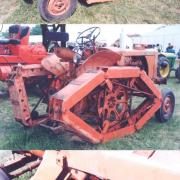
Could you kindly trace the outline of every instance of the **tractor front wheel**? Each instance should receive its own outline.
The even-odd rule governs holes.
[[[160,108],[156,113],[156,117],[158,120],[158,121],[162,123],[166,122],[170,120],[173,114],[175,105],[175,97],[172,91],[165,89],[166,90],[162,90],[162,104]]]
[[[54,21],[61,21],[71,16],[75,10],[77,5],[78,0],[39,0],[39,5],[38,5],[40,13],[43,19],[49,22]]]

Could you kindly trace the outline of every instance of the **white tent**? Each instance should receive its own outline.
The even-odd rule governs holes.
[[[176,24],[178,25],[163,25],[155,30],[149,33],[143,34],[139,36],[137,36],[131,37],[133,41],[134,44],[159,44],[161,45],[163,50],[165,51],[166,47],[167,47],[168,43],[171,43],[174,47],[176,51],[180,49],[180,24]]]
[[[31,35],[29,40],[30,44],[33,44],[42,43],[42,35]]]

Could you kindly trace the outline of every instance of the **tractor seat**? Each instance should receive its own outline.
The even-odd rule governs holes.
[[[20,39],[21,39],[27,35],[30,29],[28,26],[22,26],[21,28]]]
[[[0,44],[3,45],[8,45],[10,44],[15,45],[19,45],[21,43],[21,39],[25,37],[28,33],[30,29],[28,26],[13,25],[9,27],[9,35],[12,34],[16,34],[16,37],[9,37],[9,39],[6,39],[0,40]]]

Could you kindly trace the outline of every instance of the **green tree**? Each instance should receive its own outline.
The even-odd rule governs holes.
[[[37,25],[31,29],[31,35],[41,35],[42,33],[41,26],[39,25]]]
[[[5,38],[9,38],[9,33],[10,32],[6,31],[1,33],[1,37]]]

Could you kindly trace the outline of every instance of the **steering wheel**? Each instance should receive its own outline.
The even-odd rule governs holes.
[[[85,44],[93,43],[100,34],[100,28],[98,27],[92,27],[90,28],[89,28],[85,30],[79,34],[76,40],[76,43],[80,46],[87,45]]]

